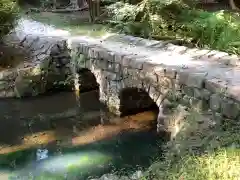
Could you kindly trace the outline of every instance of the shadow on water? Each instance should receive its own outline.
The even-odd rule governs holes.
[[[73,114],[67,117],[47,118],[54,114],[68,110],[76,110],[77,105],[75,94],[68,92],[60,93],[50,96],[29,99],[21,101],[11,100],[11,102],[0,102],[1,110],[0,149],[0,166],[4,170],[2,174],[20,175],[18,179],[29,179],[29,173],[47,179],[77,179],[86,179],[91,176],[98,177],[105,173],[113,172],[126,175],[130,174],[134,171],[148,167],[151,163],[160,153],[160,148],[161,140],[150,126],[150,122],[155,121],[157,114],[152,111],[148,111],[134,115],[118,118],[110,115],[110,123],[104,125],[100,124],[100,117],[99,108],[102,107],[99,101],[98,91],[93,91],[81,94],[80,103],[85,115],[80,117]],[[36,161],[36,153],[39,148],[48,150],[47,158],[40,161]],[[32,117],[39,117],[39,114],[46,119],[36,118],[30,127],[23,121],[31,121]],[[19,117],[27,118],[25,120]]]
[[[159,109],[157,105],[154,101],[144,89],[133,87],[127,87],[129,88],[124,88],[120,91],[119,95],[120,101],[120,106],[121,116],[123,116],[137,114],[137,113],[151,110],[155,112],[156,113],[158,113]]]

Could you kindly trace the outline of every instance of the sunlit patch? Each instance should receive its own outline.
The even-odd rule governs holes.
[[[112,159],[112,157],[106,154],[101,153],[96,151],[86,151],[88,152],[83,152],[73,153],[51,157],[48,159],[43,160],[27,166],[19,170],[9,173],[8,172],[4,173],[5,177],[14,177],[14,178],[18,177],[26,179],[31,179],[34,177],[38,177],[40,179],[66,179],[67,175],[80,177],[81,176],[96,171],[101,167],[107,167],[110,163]],[[1,180],[2,180],[1,176],[0,175]]]
[[[122,132],[127,130],[132,131],[133,129],[136,130],[140,130],[138,131],[145,130],[151,128],[150,123],[151,122],[155,120],[156,120],[156,116],[153,112],[149,111],[141,113],[135,115],[129,116],[122,118],[117,118],[110,120],[111,122],[116,124],[108,125],[102,125],[96,126],[80,132],[72,139],[72,145],[76,146],[77,145],[82,145],[92,143],[101,140],[112,138],[112,137],[117,135]]]
[[[0,179],[3,180],[9,180],[12,175],[13,174],[9,171],[0,170]]]
[[[91,152],[86,152],[67,154],[50,158],[40,163],[38,168],[42,171],[46,171],[56,173],[66,173],[71,170],[75,168],[79,168],[79,171],[86,171],[90,169],[88,168],[93,168],[98,166],[100,165],[104,165],[108,164],[111,160],[111,156],[97,152],[93,151],[89,151]]]
[[[55,141],[57,139],[56,136],[56,132],[54,131],[44,131],[42,132],[35,133],[28,135],[24,136],[22,143],[28,145],[36,145],[49,143]]]
[[[145,123],[149,122],[157,120],[156,119],[156,113],[155,113],[152,111],[145,111],[147,112],[138,113],[138,114],[125,117],[122,119],[129,121],[135,121],[140,123],[141,122],[147,122]]]
[[[35,21],[26,19],[24,19],[23,18],[19,20],[18,24],[15,29],[16,32],[21,32],[25,34],[40,35],[48,36],[52,36],[56,37],[57,36],[62,37],[71,35],[70,34],[70,32],[65,30],[57,29],[52,26]],[[20,33],[19,35],[21,36]]]
[[[2,145],[0,150],[0,154],[5,154],[10,153],[27,149],[35,147],[40,145],[47,144],[53,142],[57,140],[55,131],[43,131],[45,132],[33,133],[34,134],[24,136],[24,137],[21,144],[17,145],[10,146],[6,146]]]
[[[46,149],[37,149],[36,156],[37,161],[44,160],[42,159],[47,159],[48,157],[48,150]]]
[[[111,138],[126,130],[142,130],[150,128],[149,124],[156,119],[156,115],[150,111],[145,112],[130,116],[127,116],[123,118],[116,118],[110,119],[113,125],[102,125],[91,127],[87,129],[74,132],[77,135],[70,141],[70,145],[68,140],[71,140],[72,133],[68,131],[68,134],[62,132],[61,136],[60,130],[56,135],[56,131],[53,130],[49,131],[45,131],[29,134],[24,136],[22,140],[21,144],[9,146],[7,145],[1,145],[0,154],[5,154],[37,147],[40,145],[45,145],[49,144],[58,140],[65,140],[61,144],[62,146],[67,145],[67,146],[72,145],[74,146],[79,145],[89,144],[98,141]],[[97,116],[100,112],[92,112],[91,114],[84,116],[85,121],[87,119],[91,120],[92,116]]]

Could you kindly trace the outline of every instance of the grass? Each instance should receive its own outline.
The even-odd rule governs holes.
[[[28,18],[50,25],[51,25],[57,28],[68,31],[73,35],[81,35],[93,37],[100,37],[105,35],[109,33],[109,31],[107,27],[101,24],[93,24],[86,22],[87,18],[87,14],[75,13],[69,14],[63,13],[59,13],[43,12],[41,13],[30,13],[28,14]]]
[[[148,170],[145,175],[144,179],[158,180],[162,179],[167,180],[214,180],[240,180],[240,136],[239,134],[240,126],[239,122],[234,122],[228,119],[218,119],[214,121],[207,115],[203,115],[195,111],[192,111],[186,120],[184,127],[177,136],[176,139],[166,144],[165,149],[166,151],[164,160],[157,160]]]
[[[166,175],[162,175],[164,174],[159,173],[161,178],[175,180],[220,180],[218,179],[225,180],[239,180],[240,176],[239,167],[240,169],[239,158],[240,152],[235,150],[236,149],[230,149],[226,150],[220,150],[219,151],[212,154],[207,154],[200,157],[196,156],[188,156],[184,157],[181,159],[181,163],[176,162],[176,163],[170,170],[163,172],[168,174]]]

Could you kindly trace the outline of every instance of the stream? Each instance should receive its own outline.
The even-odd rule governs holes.
[[[70,92],[64,92],[20,100],[0,100],[1,119],[0,134],[0,166],[2,170],[0,174],[0,178],[7,177],[13,179],[71,179],[81,180],[97,178],[118,179],[133,179],[140,175],[143,170],[151,165],[152,161],[158,157],[161,152],[160,147],[161,141],[157,134],[147,126],[149,121],[153,121],[155,116],[153,112],[145,112],[135,115],[122,118],[117,118],[108,113],[109,123],[101,124],[99,109],[102,106],[98,99],[97,91],[93,91],[81,94],[80,99],[81,108],[84,109],[83,117],[71,115],[65,115],[61,117],[54,115],[60,112],[74,112],[78,104],[74,93]],[[30,120],[37,116],[46,117],[37,119],[33,122]],[[142,122],[140,127],[139,125],[140,120]]]

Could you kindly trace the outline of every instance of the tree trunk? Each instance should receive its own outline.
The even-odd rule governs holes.
[[[86,0],[78,0],[78,6],[81,8],[88,7],[88,4]]]
[[[233,10],[240,10],[240,5],[239,1],[233,0],[229,0],[229,4]]]
[[[100,15],[100,0],[87,0],[87,1],[89,8],[90,22],[94,22],[96,18]]]

